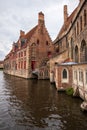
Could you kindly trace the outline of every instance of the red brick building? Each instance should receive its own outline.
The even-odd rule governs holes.
[[[21,30],[19,38],[17,42],[13,43],[13,46],[10,52],[6,57],[4,61],[4,72],[9,74],[26,78],[32,78],[34,73],[38,75],[39,79],[40,77],[40,69],[42,66],[46,66],[47,61],[48,61],[51,56],[53,51],[53,47],[51,39],[47,30],[45,26],[44,14],[41,11],[38,15],[38,25],[37,25],[27,33],[25,35],[25,32]],[[49,75],[49,71],[47,67],[45,67],[44,71],[48,71],[48,77]],[[43,78],[45,78],[45,73],[44,76]],[[46,69],[48,70],[45,70]]]

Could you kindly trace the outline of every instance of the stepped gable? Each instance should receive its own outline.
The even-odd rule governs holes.
[[[28,40],[28,42],[36,30],[38,26],[35,26],[35,27],[31,29],[28,33],[25,34],[24,38]]]

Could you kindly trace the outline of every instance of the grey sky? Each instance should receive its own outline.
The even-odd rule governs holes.
[[[24,30],[25,32],[25,33],[32,29],[33,27],[37,25],[38,21],[38,14],[41,10],[44,13],[45,17],[45,24],[47,28],[52,40],[54,40],[56,37],[63,23],[63,7],[66,3],[68,6],[68,14],[72,14],[71,13],[75,8],[78,5],[79,1],[80,0],[73,0],[75,1],[67,0],[0,0],[0,60],[3,60],[5,56],[10,51],[13,41],[17,41],[18,39],[20,30]]]

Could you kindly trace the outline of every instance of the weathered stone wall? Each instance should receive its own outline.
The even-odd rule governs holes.
[[[55,82],[57,90],[64,89],[65,90],[67,88],[72,87],[72,76],[73,78],[72,73],[72,66],[68,65],[63,66],[65,65],[56,65],[55,72]],[[67,72],[67,78],[63,78],[63,71],[66,70]]]
[[[87,100],[87,62],[86,64],[82,64],[74,65],[72,66],[73,72],[73,84],[72,85],[75,91],[78,87],[79,92],[79,96],[84,100]]]

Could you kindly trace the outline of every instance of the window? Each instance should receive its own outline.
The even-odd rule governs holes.
[[[68,79],[69,81],[68,76],[69,78],[68,74],[68,70],[67,69],[63,69],[62,74],[62,83],[68,83]]]
[[[77,36],[79,33],[79,23],[77,21]]]
[[[71,57],[73,60],[73,49],[74,43],[73,42],[73,38],[71,38]]]
[[[24,69],[26,69],[26,61],[24,61]]]
[[[26,51],[24,51],[24,56],[26,56]]]
[[[59,46],[56,46],[55,48],[55,52],[58,53],[59,53]]]
[[[87,17],[86,14],[86,10],[84,10],[84,27],[87,23],[86,24],[87,20],[86,22]]]
[[[63,79],[67,79],[67,72],[65,68],[63,71]]]
[[[80,69],[79,74],[79,81],[82,82],[83,82],[83,73]]]
[[[18,67],[20,70],[20,61]]]
[[[46,41],[46,45],[49,45],[48,41]]]
[[[77,71],[74,71],[74,79],[77,80]]]
[[[37,43],[39,46],[39,39],[37,39]]]
[[[86,62],[87,60],[87,50],[85,49],[87,49],[85,40],[82,40],[81,47],[80,60],[82,62]]]
[[[85,74],[85,80],[87,85],[87,70]]]
[[[20,57],[20,52],[19,54],[19,59]]]
[[[21,57],[23,57],[23,52],[21,52]]]
[[[23,69],[23,61],[21,61],[21,69]]]
[[[76,26],[74,30],[75,32],[75,39],[76,37]]]
[[[36,44],[34,42],[31,46],[31,56],[33,60],[35,60],[36,54]]]
[[[82,31],[82,15],[80,18],[80,31]]]
[[[79,62],[79,57],[78,50],[78,46],[76,44],[75,51],[75,62]]]

